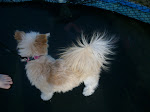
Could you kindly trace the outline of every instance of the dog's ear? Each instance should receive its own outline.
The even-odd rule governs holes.
[[[46,33],[47,38],[50,37],[50,33]]]
[[[25,32],[21,31],[15,31],[15,33],[14,37],[18,42],[22,40],[22,39],[25,34]]]
[[[36,38],[35,42],[42,43],[44,44],[47,43],[47,39],[49,35],[50,37],[50,33],[46,33],[48,34],[40,34],[36,36]]]

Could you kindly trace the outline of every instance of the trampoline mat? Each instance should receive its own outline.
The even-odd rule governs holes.
[[[150,58],[149,60],[150,54],[150,25],[115,13],[96,8],[78,5],[53,4],[47,3],[34,3],[28,2],[24,3],[9,4],[7,3],[0,5],[0,15],[1,13],[0,22],[0,41],[12,50],[16,50],[17,43],[13,37],[15,30],[19,30],[27,32],[32,31],[36,31],[42,33],[51,33],[48,44],[49,44],[49,50],[48,54],[55,58],[58,58],[59,48],[66,47],[70,46],[80,35],[82,31],[87,35],[91,35],[95,31],[103,32],[107,31],[109,35],[114,35],[120,39],[116,44],[117,48],[115,50],[116,54],[112,56],[114,60],[111,61],[110,70],[108,71],[102,71],[100,80],[99,85],[94,94],[88,97],[83,96],[82,93],[84,86],[83,84],[66,93],[56,93],[50,101],[42,101],[40,98],[40,91],[30,84],[29,80],[27,79],[24,67],[25,67],[25,63],[20,62],[19,58],[12,54],[7,52],[2,46],[0,49],[0,56],[1,60],[0,69],[0,73],[9,74],[12,78],[14,83],[9,90],[0,90],[0,108],[5,112],[75,112],[79,112],[83,111],[90,112],[146,112],[150,111],[149,105],[150,95],[150,80]]]

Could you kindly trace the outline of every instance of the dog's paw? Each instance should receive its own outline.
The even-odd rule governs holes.
[[[94,93],[94,89],[87,87],[85,87],[83,91],[83,95],[85,96],[89,96],[93,94]]]
[[[42,93],[41,95],[41,99],[45,101],[47,101],[51,99],[53,95],[53,93],[46,94]]]

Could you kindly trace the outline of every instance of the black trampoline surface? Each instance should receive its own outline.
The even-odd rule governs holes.
[[[0,112],[82,112],[150,112],[150,68],[150,25],[115,13],[96,8],[78,5],[51,4],[42,2],[43,3],[37,3],[25,2],[27,3],[5,4],[0,4],[0,42],[7,46],[12,50],[16,50],[17,43],[13,37],[15,30],[19,30],[27,32],[32,31],[36,31],[42,33],[46,33],[50,32],[51,36],[48,43],[49,45],[49,55],[55,58],[58,58],[59,48],[70,46],[80,35],[82,31],[86,34],[89,35],[95,31],[104,32],[102,31],[107,31],[109,35],[115,35],[121,39],[116,44],[117,48],[115,49],[116,55],[112,56],[114,60],[111,61],[110,70],[108,71],[103,71],[99,82],[99,86],[93,95],[86,97],[82,95],[82,91],[84,86],[83,84],[66,93],[55,93],[51,101],[42,101],[40,97],[40,91],[30,84],[29,80],[27,79],[24,67],[25,67],[25,63],[20,62],[19,58],[13,54],[8,52],[4,47],[0,46],[0,57],[1,61],[0,66],[0,73],[9,74],[12,78],[14,83],[10,89],[6,90],[0,89]]]

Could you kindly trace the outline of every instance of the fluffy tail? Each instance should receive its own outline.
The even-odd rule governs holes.
[[[90,73],[92,71],[98,71],[101,69],[99,68],[107,69],[107,66],[105,65],[109,64],[110,57],[109,59],[108,56],[109,55],[115,54],[112,52],[112,48],[114,48],[113,44],[116,42],[114,37],[112,37],[108,39],[104,38],[106,37],[106,34],[94,33],[89,43],[87,39],[86,39],[84,35],[81,36],[81,40],[79,40],[77,41],[77,45],[73,44],[73,46],[68,48],[62,53],[61,58],[65,60],[66,64],[71,67],[72,70],[84,73]]]

